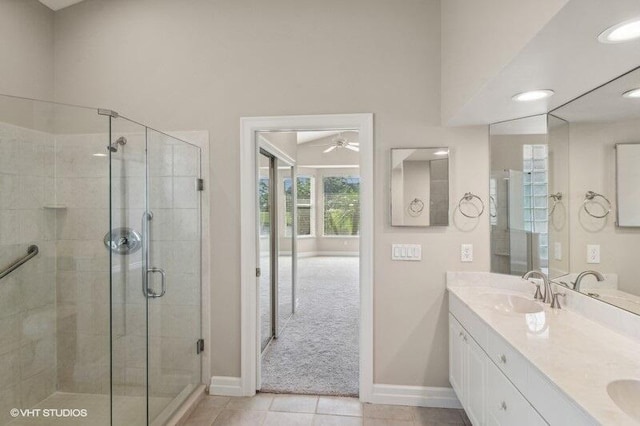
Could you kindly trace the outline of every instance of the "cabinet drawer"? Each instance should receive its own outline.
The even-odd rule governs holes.
[[[534,368],[530,367],[528,375],[528,383],[525,388],[525,396],[529,400],[551,425],[579,425],[583,426],[600,424],[588,415],[554,385],[549,382],[541,373]]]
[[[491,330],[487,332],[487,345],[484,349],[490,358],[516,387],[522,389],[526,388],[527,380],[527,374],[528,364],[524,357],[495,332]]]
[[[488,382],[486,398],[486,419],[487,425],[511,425],[538,426],[547,424],[544,420],[497,367],[492,363],[488,363]]]

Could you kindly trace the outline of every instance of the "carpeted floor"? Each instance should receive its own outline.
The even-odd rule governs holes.
[[[298,307],[278,339],[273,340],[262,357],[262,392],[352,396],[358,395],[359,335],[358,327],[359,319],[359,259],[355,257],[313,257],[298,259]]]

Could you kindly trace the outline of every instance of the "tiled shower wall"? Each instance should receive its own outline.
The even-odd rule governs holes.
[[[67,392],[90,393],[108,393],[110,384],[109,313],[109,253],[103,243],[103,238],[109,227],[109,159],[105,156],[93,156],[97,153],[106,154],[107,134],[90,135],[57,135],[55,152],[56,170],[55,190],[57,207],[56,212],[57,281],[57,390]]]
[[[49,134],[0,123],[0,269],[24,255],[29,244],[37,244],[40,251],[37,256],[0,281],[0,425],[10,420],[9,410],[14,407],[31,407],[54,392],[56,380],[56,350],[55,307],[56,296],[55,269],[56,248],[55,243],[55,210],[45,208],[53,203],[54,161],[54,140]]]

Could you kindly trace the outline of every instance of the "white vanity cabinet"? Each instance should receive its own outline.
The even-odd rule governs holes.
[[[450,341],[450,382],[473,425],[527,425],[534,426],[547,424],[492,361],[487,354],[471,335],[458,321],[451,313],[449,319]]]
[[[485,405],[483,391],[487,384],[486,372],[487,368],[486,355],[477,343],[451,314],[449,321],[450,339],[450,382],[466,410],[468,416],[473,424],[484,424]]]
[[[533,426],[552,425],[592,425],[597,423],[576,406],[569,398],[553,385],[514,348],[454,295],[449,296],[449,310],[450,382],[473,425]]]

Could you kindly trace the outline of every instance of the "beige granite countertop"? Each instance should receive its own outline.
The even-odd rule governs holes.
[[[517,295],[533,300],[533,286],[518,279],[519,283],[513,286],[500,283],[497,288],[486,284],[460,285],[449,282],[446,288],[502,337],[572,400],[597,421],[606,425],[633,425],[640,424],[621,410],[607,394],[607,385],[612,381],[622,379],[640,379],[640,342],[631,339],[568,309],[555,310],[544,304],[544,312],[536,314],[510,314],[500,313],[479,297],[483,293],[504,293]]]

